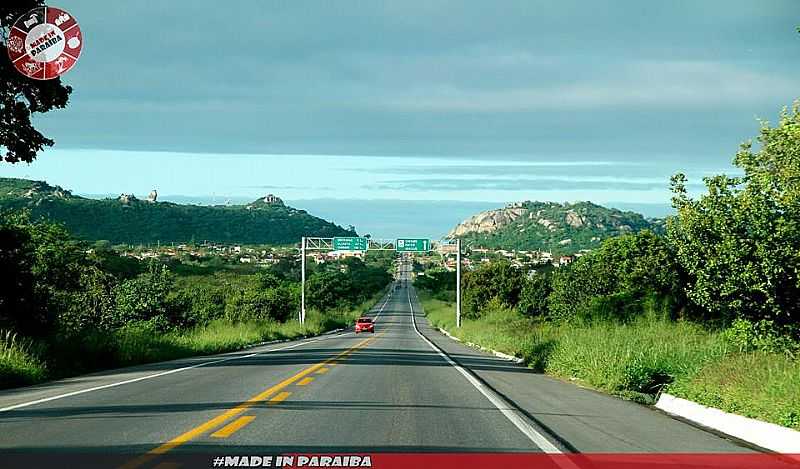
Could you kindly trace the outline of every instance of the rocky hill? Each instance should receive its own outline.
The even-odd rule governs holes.
[[[646,219],[638,213],[608,208],[588,202],[564,203],[526,201],[507,205],[503,208],[478,213],[458,225],[447,235],[451,238],[460,238],[471,241],[476,246],[499,249],[538,250],[547,250],[559,254],[568,254],[597,247],[602,240],[606,238],[647,229],[657,232],[662,232],[664,228],[663,220],[653,219]]]
[[[118,197],[100,200],[75,196],[68,190],[39,181],[7,178],[0,178],[0,211],[28,209],[34,218],[44,218],[63,223],[75,236],[90,240],[104,239],[116,243],[139,244],[137,243],[208,241],[224,243],[263,244],[285,244],[297,242],[303,236],[331,237],[336,236],[354,236],[354,232],[309,214],[305,211],[286,206],[281,199],[271,194],[246,205],[214,206],[188,205],[157,201],[153,192],[148,199],[140,199],[131,194],[122,194]]]

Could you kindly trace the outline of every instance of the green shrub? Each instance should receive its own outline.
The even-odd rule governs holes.
[[[166,266],[160,266],[152,265],[150,271],[135,278],[120,282],[114,289],[115,307],[111,316],[107,318],[106,323],[107,328],[114,329],[130,324],[148,320],[160,316],[166,319],[169,315],[169,305],[167,300],[172,284],[172,278]],[[168,320],[161,322],[168,324]]]
[[[232,322],[273,320],[281,322],[289,318],[299,307],[293,290],[284,286],[268,289],[247,289],[236,292],[226,298],[225,311],[225,318]]]
[[[538,272],[534,275],[525,281],[520,293],[518,308],[521,313],[527,316],[538,317],[545,317],[548,313],[548,306],[547,299],[552,290],[551,285],[550,276],[543,272]]]
[[[773,353],[785,353],[791,356],[797,356],[800,349],[800,344],[789,335],[794,331],[790,328],[780,328],[771,320],[762,320],[755,322],[744,319],[736,319],[722,334],[723,338],[735,347],[741,352],[758,351]]]
[[[490,301],[495,300],[507,307],[513,307],[517,305],[525,281],[523,272],[506,261],[500,261],[480,266],[477,270],[467,272],[463,278],[463,313],[465,317],[477,318],[482,314],[484,309]]]
[[[33,343],[18,338],[16,334],[9,331],[0,331],[0,388],[19,386],[36,383],[44,379],[47,371],[45,365],[33,351]]]
[[[556,321],[591,320],[594,313],[599,321],[611,318],[622,320],[632,319],[645,312],[654,312],[654,306],[669,307],[662,315],[677,316],[684,304],[682,290],[682,271],[674,260],[670,248],[663,239],[646,230],[638,233],[605,240],[599,249],[579,258],[568,267],[558,269],[553,273],[550,285],[552,290],[548,297],[548,317]]]

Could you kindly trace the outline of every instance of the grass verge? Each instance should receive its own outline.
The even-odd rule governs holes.
[[[20,339],[13,333],[9,331],[0,331],[0,387],[7,387],[20,386],[35,383],[44,379],[47,371],[45,365],[32,350],[33,343]]]
[[[514,310],[492,307],[479,319],[464,319],[461,329],[455,329],[454,304],[427,297],[423,294],[421,298],[425,312],[432,325],[442,328],[463,340],[523,358],[526,364],[537,371],[578,382],[589,387],[642,403],[652,404],[660,390],[712,407],[800,430],[800,362],[788,356],[755,351],[742,353],[725,341],[723,334],[712,332],[696,324],[652,319],[644,319],[628,324],[606,322],[588,325],[556,326],[524,317]]]
[[[250,345],[273,340],[287,340],[316,335],[335,329],[352,325],[357,317],[361,316],[379,300],[383,293],[351,309],[325,312],[309,310],[305,326],[301,326],[296,319],[281,323],[271,321],[245,322],[213,321],[207,325],[190,329],[162,333],[145,324],[131,325],[109,333],[95,333],[74,337],[58,337],[46,345],[18,338],[12,333],[0,333],[0,389],[33,384],[47,380],[65,377],[93,371],[202,355],[216,354],[238,350]]]

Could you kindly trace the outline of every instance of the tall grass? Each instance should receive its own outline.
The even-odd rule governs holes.
[[[714,361],[725,355],[728,346],[718,337],[693,324],[644,319],[627,324],[603,323],[581,326],[563,326],[557,329],[554,339],[557,343],[546,360],[545,371],[549,374],[582,381],[592,387],[608,391],[615,394],[647,402],[667,385],[682,377],[694,374],[707,363]]]
[[[730,412],[775,423],[781,425],[800,430],[800,362],[784,354],[777,354],[756,351],[747,353],[733,353],[718,360],[708,363],[692,375],[686,375],[670,386],[669,392],[682,397]]]
[[[463,320],[461,329],[455,330],[455,307],[452,302],[444,301],[421,294],[426,315],[432,325],[446,330],[463,340],[509,354],[521,357],[533,342],[530,333],[533,329],[533,322],[511,310],[495,305],[491,305],[484,316],[479,320]]]
[[[525,362],[535,370],[573,381],[615,395],[645,403],[653,403],[660,390],[710,406],[800,430],[800,361],[789,356],[756,351],[744,353],[725,339],[725,334],[708,330],[697,324],[647,317],[625,324],[610,321],[581,324],[555,325],[526,318],[514,310],[491,305],[480,319],[464,319],[461,330],[455,328],[454,308],[453,304],[422,295],[423,306],[430,322],[466,341],[524,358]]]
[[[0,388],[31,384],[42,380],[46,375],[46,369],[45,365],[34,352],[32,343],[18,338],[16,334],[9,331],[0,331]]]
[[[0,334],[0,388],[31,384],[51,379],[97,370],[203,355],[235,351],[251,345],[273,340],[292,339],[320,334],[333,329],[352,325],[356,318],[364,314],[383,294],[379,294],[354,308],[322,312],[311,310],[307,313],[306,323],[302,326],[294,319],[281,323],[273,321],[235,322],[219,320],[195,328],[164,333],[147,324],[133,324],[109,333],[90,333],[79,336],[56,337],[46,346],[37,346],[34,342],[22,340],[11,333]],[[48,356],[47,366],[40,356]],[[33,348],[42,349],[33,354]]]

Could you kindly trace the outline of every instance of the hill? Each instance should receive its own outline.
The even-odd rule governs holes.
[[[648,229],[658,233],[663,232],[664,226],[663,219],[646,219],[638,213],[608,208],[588,202],[564,203],[526,201],[507,205],[503,208],[481,212],[469,218],[455,227],[448,235],[449,238],[460,238],[472,242],[476,246],[498,249],[539,250],[551,251],[557,254],[568,254],[597,247],[603,239],[627,233]]]
[[[75,196],[68,190],[39,181],[7,178],[0,178],[0,210],[30,209],[33,218],[43,218],[62,223],[76,236],[88,240],[104,239],[114,243],[136,244],[140,243],[206,241],[225,243],[262,244],[287,244],[297,242],[303,236],[331,237],[336,236],[354,236],[354,232],[311,215],[305,211],[286,206],[279,198],[270,195],[245,205],[215,206],[187,205],[138,199],[132,195],[121,194],[117,199],[93,199]]]

